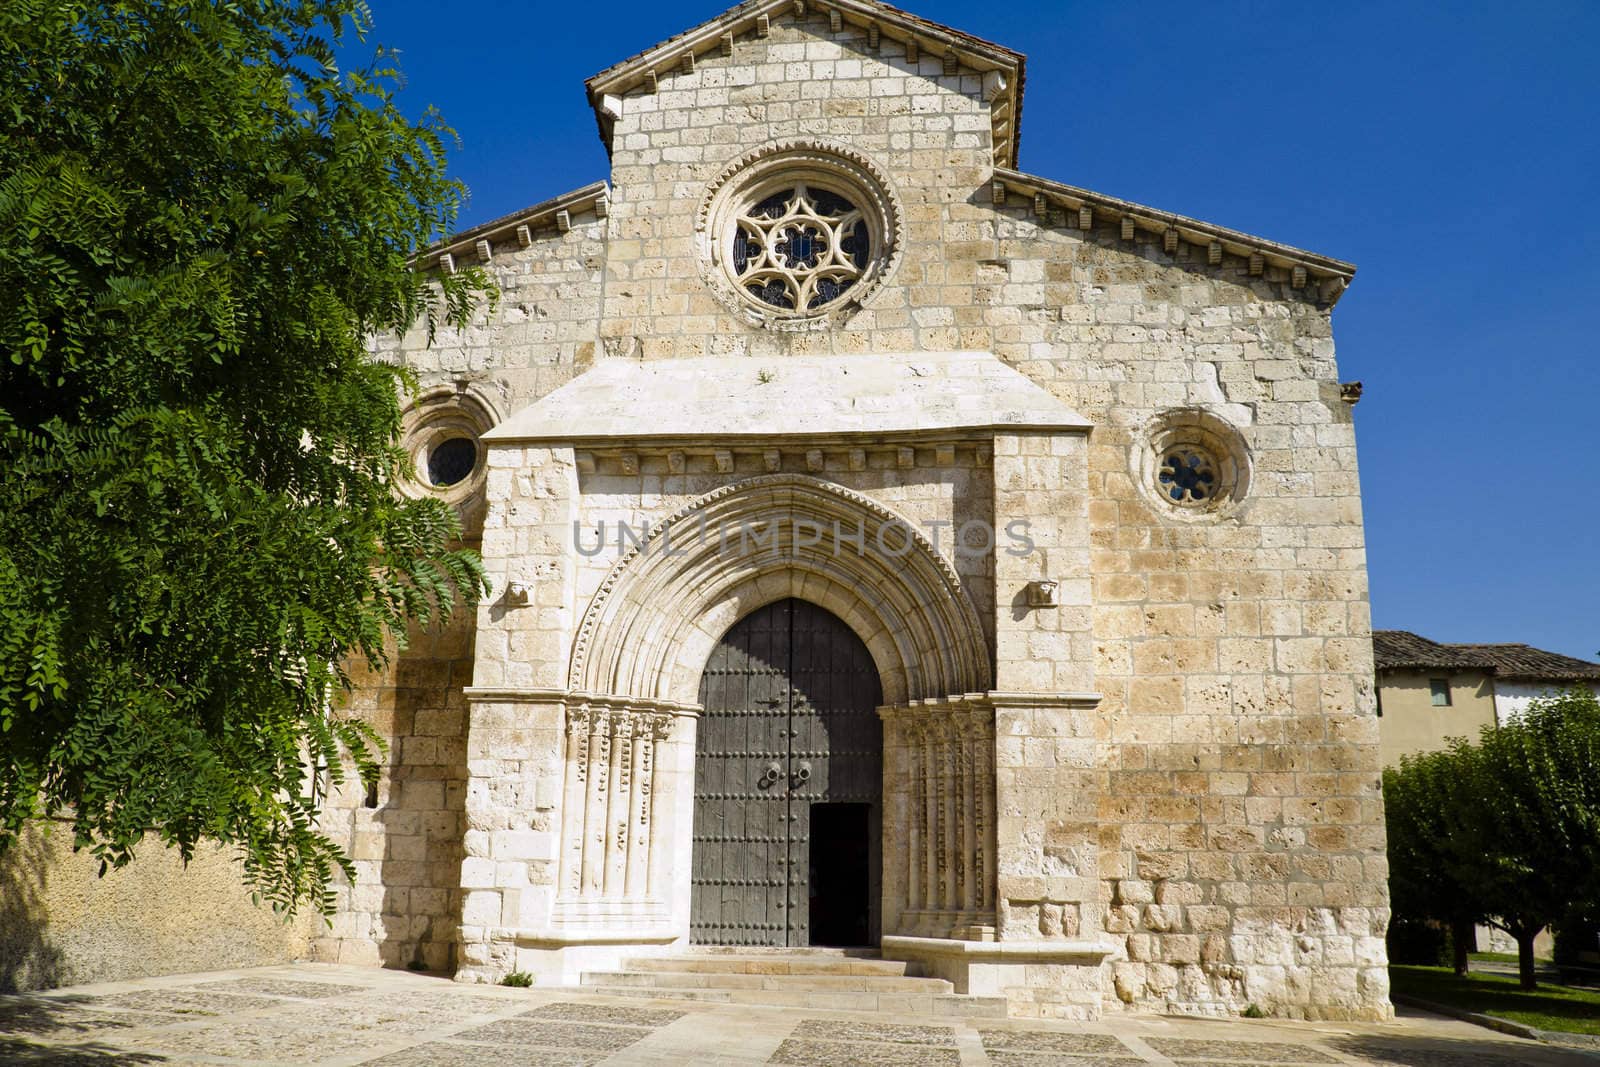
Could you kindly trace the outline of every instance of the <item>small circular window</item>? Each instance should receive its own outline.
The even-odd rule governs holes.
[[[1202,408],[1169,410],[1154,417],[1133,445],[1132,465],[1137,484],[1173,518],[1198,520],[1226,513],[1246,497],[1251,479],[1249,450],[1242,434],[1228,421]]]
[[[428,484],[436,488],[446,488],[457,485],[471,475],[477,463],[478,449],[474,441],[465,437],[453,437],[434,445],[429,452],[427,459]]]
[[[734,161],[712,185],[697,223],[707,281],[719,298],[753,322],[777,328],[823,328],[833,314],[862,303],[894,267],[900,242],[901,212],[885,176],[869,160],[844,148],[808,141],[791,141],[760,148]]]
[[[472,386],[439,386],[422,394],[404,413],[402,425],[402,445],[410,461],[399,482],[400,491],[411,498],[438,498],[458,509],[466,536],[477,537],[485,514],[488,450],[480,438],[499,421],[489,401]]]
[[[1217,464],[1206,450],[1191,446],[1170,449],[1161,461],[1158,477],[1161,490],[1172,502],[1183,505],[1205,505],[1216,496],[1218,487]]]

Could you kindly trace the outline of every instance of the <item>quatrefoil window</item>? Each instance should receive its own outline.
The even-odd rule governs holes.
[[[849,198],[826,189],[799,183],[767,196],[736,217],[729,258],[735,280],[742,290],[765,305],[784,311],[818,312],[841,298],[862,280],[872,259],[872,237],[863,213]]]
[[[1193,449],[1172,449],[1164,456],[1158,474],[1161,491],[1174,503],[1199,505],[1210,502],[1215,494],[1217,483],[1214,460],[1204,452]]]

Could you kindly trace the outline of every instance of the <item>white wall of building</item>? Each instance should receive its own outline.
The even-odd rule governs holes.
[[[1519,718],[1525,714],[1530,703],[1535,699],[1556,695],[1574,683],[1532,682],[1510,682],[1496,680],[1494,689],[1496,723],[1502,725]],[[1591,684],[1589,688],[1600,697],[1600,684]]]

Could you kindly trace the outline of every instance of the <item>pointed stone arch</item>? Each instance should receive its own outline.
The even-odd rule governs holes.
[[[789,597],[808,600],[837,614],[865,642],[881,675],[886,703],[985,691],[991,682],[991,660],[981,623],[955,571],[909,521],[878,502],[836,484],[803,475],[779,474],[746,479],[704,495],[654,526],[641,545],[629,549],[607,575],[584,614],[574,642],[569,678],[573,691],[693,704],[700,674],[713,645],[737,619],[770,602]],[[815,544],[806,544],[814,530],[822,534]]]

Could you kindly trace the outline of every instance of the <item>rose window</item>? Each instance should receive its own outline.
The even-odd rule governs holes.
[[[1191,449],[1173,449],[1164,456],[1158,474],[1161,491],[1176,504],[1203,504],[1209,502],[1215,494],[1217,479],[1214,462],[1203,452]]]
[[[770,307],[789,312],[811,312],[825,308],[849,292],[865,275],[872,256],[872,237],[862,212],[848,198],[828,190],[797,184],[763,199],[735,219],[730,260],[735,281],[746,293]]]

